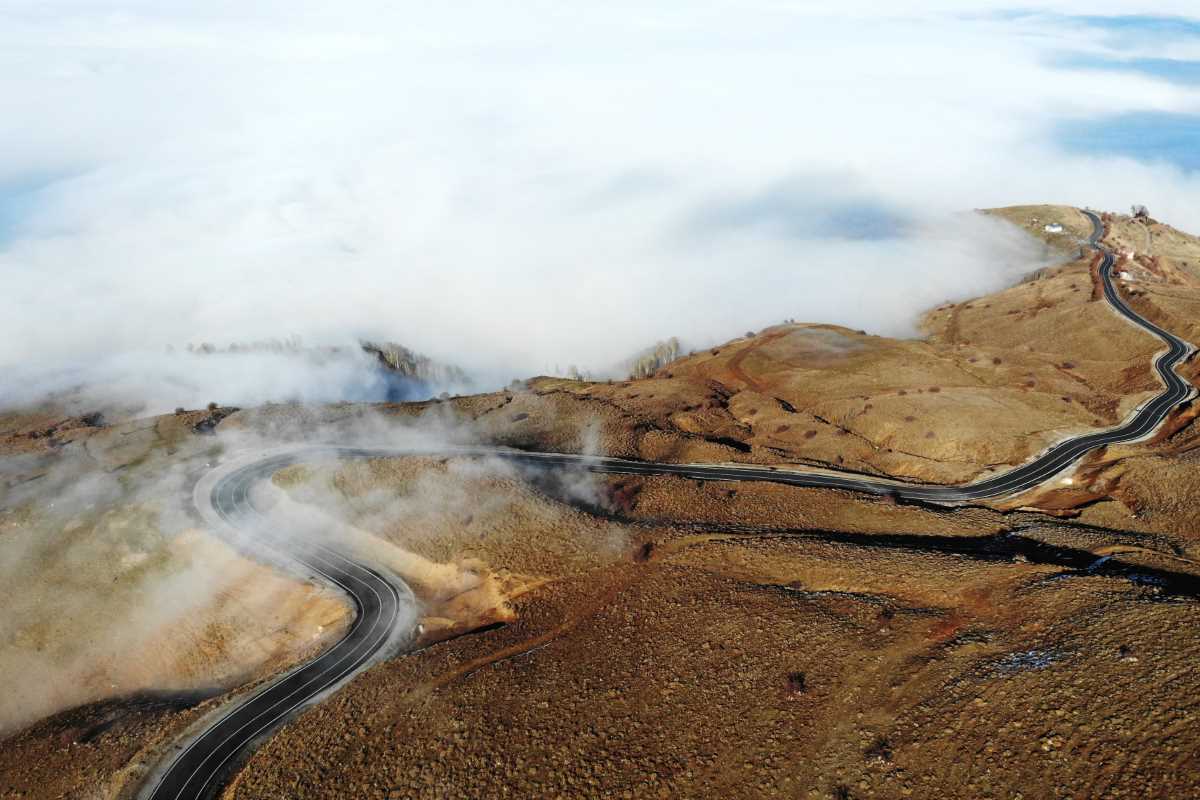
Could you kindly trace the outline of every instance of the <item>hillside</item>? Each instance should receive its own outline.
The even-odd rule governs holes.
[[[1200,754],[1188,723],[1199,711],[1198,653],[1200,433],[1194,406],[1178,411],[1152,440],[1095,452],[1066,484],[983,506],[947,510],[831,490],[660,477],[528,471],[491,458],[409,457],[292,466],[274,475],[272,519],[316,521],[345,547],[405,577],[422,603],[416,651],[378,664],[268,740],[222,795],[229,800],[277,797],[614,796],[828,797],[1189,796],[1200,790],[1190,765]],[[614,383],[539,377],[498,392],[412,403],[301,405],[195,411],[125,422],[46,409],[0,416],[5,465],[0,536],[30,598],[47,585],[79,587],[74,606],[31,601],[8,627],[4,680],[21,687],[40,685],[24,664],[100,652],[94,673],[71,672],[66,689],[36,700],[0,748],[0,790],[31,798],[129,792],[170,741],[217,701],[196,705],[207,675],[211,693],[266,674],[326,643],[347,621],[341,599],[245,558],[200,532],[186,508],[189,486],[217,458],[287,442],[328,441],[431,446],[468,442],[657,460],[809,465],[936,482],[961,482],[1022,461],[1061,436],[1116,423],[1157,386],[1148,365],[1157,345],[1097,300],[1093,258],[1078,258],[1087,220],[1069,207],[1029,206],[991,211],[1041,237],[1063,260],[996,294],[929,309],[919,339],[892,339],[818,323],[778,325],[695,354],[646,353],[653,375]],[[1200,240],[1150,220],[1107,215],[1107,243],[1122,253],[1122,291],[1142,313],[1183,336],[1200,341]],[[194,601],[123,651],[87,649],[85,629],[117,633],[133,598],[161,597],[173,588]],[[44,487],[63,487],[55,508],[34,502]]]
[[[1116,423],[1159,387],[1148,365],[1159,344],[1112,313],[1095,293],[1091,253],[1081,260],[1077,241],[1090,227],[1074,209],[1039,206],[991,211],[1042,235],[1047,220],[1061,219],[1065,233],[1050,237],[1065,259],[1061,265],[1037,272],[1013,288],[982,298],[930,309],[922,322],[925,339],[897,340],[823,324],[783,324],[671,362],[646,379],[607,384],[540,379],[529,381],[529,392],[503,396],[506,411],[486,420],[489,431],[520,444],[525,438],[559,437],[556,431],[594,419],[605,453],[660,460],[723,460],[775,464],[807,464],[940,483],[963,482],[1021,462],[1061,437]],[[1184,337],[1200,338],[1200,327],[1187,310],[1200,300],[1200,240],[1156,224],[1148,228],[1123,217],[1111,218],[1114,242],[1148,234],[1158,249],[1159,274],[1142,269],[1128,286],[1137,308]],[[502,426],[500,421],[523,413],[519,426]]]

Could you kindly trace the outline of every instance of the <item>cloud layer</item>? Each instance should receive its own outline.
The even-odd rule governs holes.
[[[1189,21],[1077,15],[1133,13],[1135,3],[1051,3],[1037,13],[929,0],[879,12],[852,1],[835,14],[771,4],[665,5],[524,4],[520,11],[481,4],[436,10],[414,4],[274,4],[17,2],[0,11],[0,87],[12,125],[0,126],[0,368],[21,377],[22,393],[3,392],[0,403],[73,380],[112,384],[162,410],[203,397],[234,404],[286,397],[363,397],[363,388],[324,371],[202,370],[163,355],[165,347],[299,335],[313,344],[344,345],[361,337],[395,340],[496,382],[573,364],[600,371],[656,339],[674,335],[700,345],[789,317],[907,336],[919,311],[942,300],[997,289],[1040,255],[999,225],[959,213],[966,208],[1028,202],[1061,202],[1121,209],[1136,201],[1182,228],[1200,229],[1200,183],[1168,154],[1123,151],[1077,133],[1119,115],[1193,115],[1200,97],[1194,84],[1137,67],[1145,58],[1200,59],[1200,35]]]

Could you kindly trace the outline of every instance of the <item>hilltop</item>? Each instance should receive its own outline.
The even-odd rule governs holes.
[[[1113,314],[1099,296],[1094,254],[1078,246],[1091,227],[1078,211],[1066,207],[1026,206],[989,211],[1037,235],[1060,255],[1061,264],[1032,273],[1017,285],[992,295],[933,308],[922,318],[923,339],[892,339],[821,323],[783,324],[669,362],[644,379],[596,383],[542,377],[527,382],[527,390],[462,400],[461,407],[481,421],[488,433],[520,447],[546,442],[564,448],[579,447],[569,434],[590,424],[600,451],[613,455],[658,460],[804,464],[937,483],[965,482],[1020,463],[1062,437],[1116,424],[1160,386],[1149,365],[1159,343]],[[1200,240],[1153,221],[1106,215],[1110,241],[1122,254],[1123,288],[1137,310],[1183,337],[1200,341],[1200,324],[1189,311],[1200,301]],[[1186,367],[1189,377],[1198,374],[1194,363]],[[1062,233],[1045,232],[1057,224]]]

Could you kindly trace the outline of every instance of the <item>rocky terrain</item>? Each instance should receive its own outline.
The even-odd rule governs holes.
[[[307,465],[277,473],[274,485],[292,514],[327,515],[338,536],[406,577],[424,604],[417,651],[374,666],[329,700],[301,714],[255,753],[224,793],[225,798],[561,796],[632,797],[1183,797],[1197,794],[1197,638],[1200,543],[1195,408],[1184,408],[1152,440],[1093,453],[1072,480],[1003,502],[957,509],[905,505],[836,491],[675,479],[536,473],[487,459],[421,457]],[[186,512],[189,482],[226,449],[311,439],[389,442],[400,436],[659,460],[811,465],[934,482],[962,482],[1023,461],[1060,437],[1118,422],[1158,386],[1148,366],[1157,343],[1110,312],[1098,297],[1095,259],[1077,248],[1088,222],[1072,208],[1033,206],[993,211],[1043,239],[1060,260],[1001,293],[929,310],[921,339],[895,340],[821,324],[782,324],[704,351],[657,360],[647,378],[606,383],[539,377],[500,392],[416,403],[194,411],[119,424],[42,409],[0,417],[5,463],[0,565],[22,564],[25,592],[55,581],[83,581],[79,596],[104,598],[93,617],[77,614],[54,630],[30,611],[5,617],[0,670],[69,641],[131,607],[122,586],[155,587],[154,570],[227,587],[185,610],[188,624],[144,639],[112,686],[84,682],[43,702],[0,745],[0,797],[132,796],[141,769],[202,712],[199,675],[213,675],[207,694],[258,678],[322,645],[311,624],[335,631],[345,607],[301,580],[270,571],[207,539]],[[1150,219],[1108,215],[1106,242],[1121,254],[1122,290],[1140,312],[1181,336],[1200,342],[1200,241]],[[51,480],[69,500],[64,511],[30,503],[37,482]],[[11,556],[39,543],[45,558],[27,563]]]

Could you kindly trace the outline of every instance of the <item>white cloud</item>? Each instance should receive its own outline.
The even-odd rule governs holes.
[[[1109,53],[1111,36],[1055,14],[1135,12],[1135,3],[1047,3],[1042,17],[994,15],[1003,5],[929,1],[875,10],[876,3],[735,5],[643,7],[587,4],[461,5],[435,9],[416,4],[287,4],[9,3],[0,14],[0,84],[11,125],[0,126],[0,218],[1,366],[15,375],[86,362],[91,380],[109,375],[110,363],[139,364],[122,377],[167,387],[159,356],[138,361],[129,351],[160,353],[165,345],[301,334],[308,342],[343,344],[359,336],[389,338],[500,380],[570,363],[601,369],[657,338],[675,334],[700,344],[790,316],[903,335],[924,306],[1001,286],[1033,254],[994,225],[949,215],[964,208],[1023,202],[1061,202],[1121,208],[1137,200],[1180,227],[1200,228],[1200,193],[1195,178],[1164,165],[1064,154],[1048,138],[1055,119],[1132,111],[1196,111],[1197,90],[1140,76],[1054,69],[1051,56],[1066,51]],[[316,373],[245,383],[217,372],[191,376],[194,394],[227,402],[254,401],[331,377]],[[903,220],[900,239],[857,239],[853,226],[788,224],[788,214],[822,217],[830,206],[846,212],[837,219]],[[45,181],[19,218],[4,223],[3,187]],[[739,203],[729,225],[696,225],[709,211]]]

